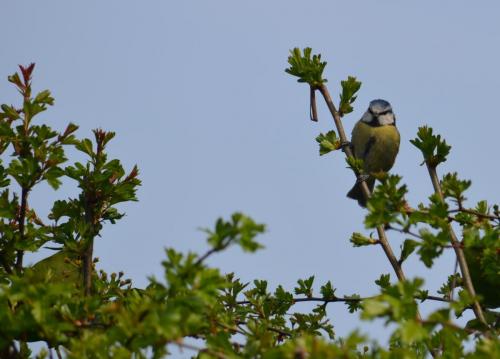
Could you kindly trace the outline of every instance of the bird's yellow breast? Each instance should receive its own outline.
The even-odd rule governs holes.
[[[389,171],[392,167],[399,149],[400,139],[400,135],[396,127],[392,125],[378,126],[372,126],[360,120],[353,129],[351,142],[354,149],[354,156],[364,160],[364,171],[369,172]]]

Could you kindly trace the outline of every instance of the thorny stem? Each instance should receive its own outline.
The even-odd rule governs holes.
[[[380,243],[399,280],[404,282],[405,276],[401,266],[395,256],[389,243],[383,226],[377,226],[377,231]],[[337,110],[333,102],[326,86],[323,83],[318,89],[322,94],[333,117],[340,139],[341,143],[346,143],[348,140],[342,124],[340,114]],[[364,181],[360,181],[361,188],[364,196],[368,199],[371,195],[370,190]],[[347,157],[354,157],[351,148],[348,146],[344,146],[343,149]],[[358,181],[360,176],[357,172],[356,174]]]
[[[469,270],[464,253],[461,247],[458,239],[450,223],[448,225],[448,229],[450,236],[450,241],[455,252],[465,285],[465,288],[470,295],[475,298],[476,294],[472,281]],[[440,200],[444,202],[444,198],[435,166],[432,166],[426,162],[427,167],[435,193],[439,196]],[[476,298],[473,304],[473,310],[478,320],[485,325],[487,325],[482,309]]]

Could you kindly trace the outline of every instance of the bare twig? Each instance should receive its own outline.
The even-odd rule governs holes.
[[[459,241],[451,225],[448,223],[448,229],[450,236],[450,241],[455,251],[466,290],[472,297],[476,298],[476,292],[474,288],[464,253],[459,243]],[[444,198],[435,166],[431,166],[427,161],[426,163],[427,167],[435,193],[439,196],[440,200],[444,202]],[[482,309],[477,299],[475,299],[473,305],[473,310],[478,320],[484,324],[487,325]]]
[[[397,228],[390,225],[389,224],[386,228],[386,229],[395,231],[403,234],[407,234],[413,237],[418,239],[422,239],[422,236],[419,235],[413,232],[408,229],[401,228]]]
[[[317,90],[312,86],[310,86],[310,119],[313,121],[317,122],[318,120],[317,108],[315,92]]]

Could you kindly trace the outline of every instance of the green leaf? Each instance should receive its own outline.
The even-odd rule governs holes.
[[[359,90],[362,84],[359,80],[358,82],[355,77],[349,76],[347,80],[341,81],[342,92],[340,95],[340,100],[339,111],[342,116],[349,113],[353,111],[352,105],[357,98],[355,95]]]
[[[314,87],[318,87],[328,81],[321,76],[327,63],[321,61],[321,54],[316,54],[311,57],[312,49],[307,47],[302,52],[298,47],[290,51],[290,55],[288,58],[289,67],[284,71],[291,75],[298,77],[298,82],[307,83]]]
[[[45,173],[43,177],[54,190],[57,190],[60,186],[62,182],[59,178],[64,175],[64,171],[60,168],[56,166],[49,168]]]
[[[407,192],[407,188],[406,184],[400,185],[401,177],[396,175],[387,175],[382,180],[381,184],[377,185],[370,198],[367,203],[367,207],[369,211],[365,218],[365,224],[367,228],[375,228],[380,225],[385,225],[393,223],[399,223],[401,216],[405,215],[406,202],[405,195]]]
[[[331,130],[325,134],[321,133],[316,138],[316,142],[320,143],[319,144],[319,150],[320,156],[324,155],[332,151],[336,150],[340,148],[340,142],[336,135],[335,131]]]
[[[314,280],[314,276],[312,276],[307,279],[303,280],[304,279],[300,279],[297,281],[298,287],[295,287],[294,290],[295,294],[303,294],[307,297],[312,297],[313,293],[312,287]]]
[[[346,157],[346,162],[349,168],[358,174],[363,174],[364,170],[363,172],[364,163],[362,159],[353,157]]]
[[[382,315],[386,313],[389,309],[389,308],[388,304],[381,301],[377,299],[368,299],[364,301],[363,305],[363,309],[362,318],[365,319],[371,319]]]
[[[363,308],[362,301],[360,300],[355,300],[351,301],[346,301],[345,304],[347,305],[348,309],[349,312],[352,313],[356,312],[358,310]],[[348,296],[344,296],[344,298],[360,299],[360,295],[356,294],[355,294]]]
[[[390,274],[382,274],[379,278],[378,280],[375,280],[375,284],[382,288],[380,289],[385,289],[389,287],[390,285]]]
[[[1,108],[6,116],[11,120],[15,120],[20,118],[20,116],[16,109],[12,106],[9,106],[5,104],[3,104],[2,103]]]
[[[420,243],[420,247],[417,252],[419,255],[421,260],[428,268],[432,267],[434,260],[442,254],[445,246],[449,244],[449,233],[447,229],[441,231],[436,234],[434,234],[427,229],[420,229],[419,234],[422,238],[422,242]]]
[[[414,320],[408,320],[401,324],[400,330],[401,338],[404,343],[409,344],[420,341],[428,336],[429,334],[425,328],[420,324]]]
[[[435,167],[439,164],[446,161],[447,155],[449,154],[451,147],[447,144],[445,140],[442,140],[440,135],[434,135],[431,127],[423,126],[419,128],[417,134],[417,138],[410,140],[413,145],[420,149],[424,157],[425,162],[429,164],[431,167]]]
[[[75,148],[82,152],[83,152],[89,155],[89,156],[93,156],[94,152],[93,153],[93,148],[92,143],[90,139],[83,139],[75,145]]]
[[[321,294],[323,299],[328,300],[334,299],[336,297],[335,294],[336,289],[333,287],[330,281],[328,281],[325,285],[321,286],[320,291]]]
[[[411,255],[418,246],[419,242],[416,241],[411,239],[406,239],[403,244],[400,257],[399,262],[402,263]]]
[[[354,247],[358,247],[372,245],[377,244],[380,242],[378,240],[371,238],[365,236],[360,233],[356,232],[354,232],[351,237],[350,240]]]
[[[463,203],[466,199],[463,194],[471,185],[471,180],[459,180],[456,172],[454,173],[449,173],[445,175],[441,181],[441,186],[443,194],[445,198],[452,198],[458,203]]]
[[[37,94],[37,95],[34,100],[35,103],[51,105],[55,104],[54,103],[54,99],[51,95],[50,91],[48,90],[44,90]]]

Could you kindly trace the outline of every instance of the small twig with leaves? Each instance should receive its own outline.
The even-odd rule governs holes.
[[[362,84],[353,77],[341,83],[343,88],[339,109],[338,111],[325,84],[327,80],[323,78],[322,74],[327,62],[321,62],[321,55],[314,55],[311,57],[312,50],[309,48],[304,49],[303,55],[299,48],[295,48],[287,60],[291,66],[284,71],[299,78],[298,81],[308,83],[314,89],[319,91],[323,97],[333,118],[339,137],[337,148],[341,147],[346,155],[347,159],[355,159],[350,146],[343,146],[349,141],[345,133],[341,119],[342,115],[352,112],[352,103],[357,99],[355,95]],[[405,275],[389,243],[383,226],[378,226],[377,231],[380,243],[399,280],[405,280]],[[357,179],[361,184],[361,188],[366,199],[370,198],[371,192],[368,186],[362,179],[359,172],[354,170]]]
[[[435,193],[440,201],[444,203],[445,199],[442,187],[437,174],[437,167],[440,163],[445,162],[451,148],[444,140],[442,140],[440,135],[434,135],[432,129],[425,126],[419,129],[416,139],[412,140],[411,143],[421,150]],[[473,305],[473,310],[478,320],[482,323],[487,326],[486,320],[480,304],[476,297],[476,293],[467,262],[459,241],[452,226],[447,222],[447,230],[449,234],[449,239],[453,248],[454,248],[463,279],[464,283],[466,289],[474,300]],[[455,190],[456,199],[459,204],[464,200],[460,190]],[[449,175],[448,181],[459,184],[455,174],[455,178]],[[470,186],[470,182],[466,183],[464,182],[462,186],[464,189]],[[457,185],[452,187],[461,187]]]

